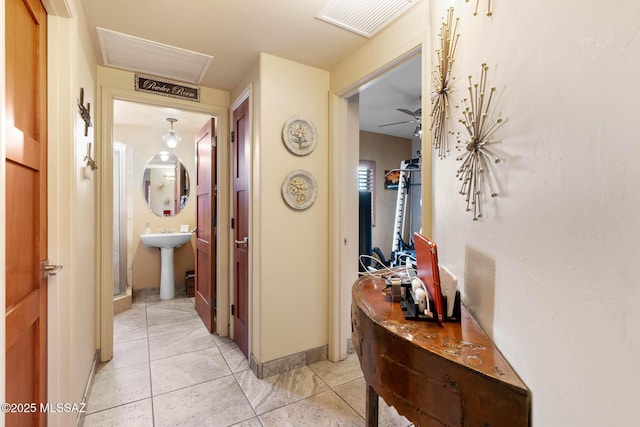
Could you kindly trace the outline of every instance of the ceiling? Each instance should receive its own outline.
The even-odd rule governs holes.
[[[134,1],[116,0],[81,0],[98,63],[104,65],[96,28],[98,27],[174,47],[214,56],[199,85],[230,91],[236,87],[262,52],[326,70],[331,69],[366,43],[367,38],[315,18],[329,0],[306,0],[302,1],[280,0],[191,0],[179,3],[168,0],[138,0]],[[397,125],[379,128],[380,124],[409,120],[411,117],[395,109],[404,108],[413,111],[420,107],[420,61],[418,55],[415,60],[406,62],[387,73],[360,94],[361,128],[368,131],[410,138],[415,128],[412,124]],[[162,129],[168,125],[166,117],[178,118],[177,129],[186,124],[190,113],[171,111],[145,106],[152,110],[119,114],[117,108],[115,120],[133,121],[135,117],[142,116],[141,120],[155,122]],[[154,119],[148,116],[155,113]]]
[[[114,100],[114,113],[113,118],[114,124],[151,127],[158,129],[158,140],[161,141],[161,136],[165,131],[169,130],[171,125],[166,119],[171,118],[178,119],[174,124],[174,128],[178,134],[196,134],[211,117],[210,115],[171,108],[137,103],[119,100]]]
[[[421,56],[417,55],[382,75],[370,86],[362,90],[359,94],[359,105],[360,129],[371,132],[411,139],[417,123],[406,123],[380,127],[381,125],[413,120],[413,117],[397,110],[399,108],[409,110],[414,112],[421,107]]]
[[[213,56],[213,61],[199,84],[228,91],[234,89],[262,52],[322,69],[329,70],[367,42],[366,38],[315,18],[316,14],[325,6],[328,0],[305,0],[301,1],[281,0],[191,0],[179,2],[172,0],[81,0],[95,51],[98,57],[102,58],[96,31],[98,27],[180,48]]]

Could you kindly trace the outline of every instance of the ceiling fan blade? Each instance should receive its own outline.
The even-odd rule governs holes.
[[[401,108],[399,108],[396,110],[404,113],[415,117],[416,114],[414,112],[407,109]]]
[[[380,125],[379,126],[379,127],[383,127],[393,125],[409,123],[416,123],[416,120],[407,120],[409,121],[404,121],[391,123]]]

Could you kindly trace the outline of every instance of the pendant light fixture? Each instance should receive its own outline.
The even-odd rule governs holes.
[[[181,137],[177,134],[173,128],[173,124],[178,120],[174,118],[168,118],[166,119],[170,124],[171,128],[162,135],[162,137],[165,142],[170,149],[174,149],[181,140]]]

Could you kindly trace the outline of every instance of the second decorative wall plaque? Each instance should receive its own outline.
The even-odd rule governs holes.
[[[314,203],[317,193],[317,185],[315,179],[308,171],[302,170],[295,170],[287,175],[282,185],[282,195],[285,202],[292,208],[298,210],[303,210],[308,208]]]
[[[283,141],[286,147],[294,154],[303,156],[312,152],[316,146],[317,140],[317,132],[313,123],[308,119],[302,116],[293,116],[285,122],[282,132]]]

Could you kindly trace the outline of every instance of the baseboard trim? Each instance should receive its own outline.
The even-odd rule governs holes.
[[[84,410],[81,412],[79,412],[76,424],[76,427],[83,427],[86,414],[86,409],[87,405],[91,392],[98,362],[100,357],[100,351],[96,350],[91,368],[84,391],[82,400],[81,405]]]
[[[325,345],[320,347],[315,348],[290,355],[277,359],[268,362],[262,363],[256,360],[253,354],[250,355],[249,364],[251,370],[258,379],[261,379],[280,374],[297,368],[315,363],[327,359],[328,347],[329,346]]]
[[[349,355],[355,353],[355,351],[352,340],[350,337],[347,341],[347,355]]]
[[[125,292],[121,294],[114,297],[114,304],[113,313],[115,317],[115,315],[125,311],[131,309],[132,305],[132,290],[131,286],[127,286],[127,288]]]

